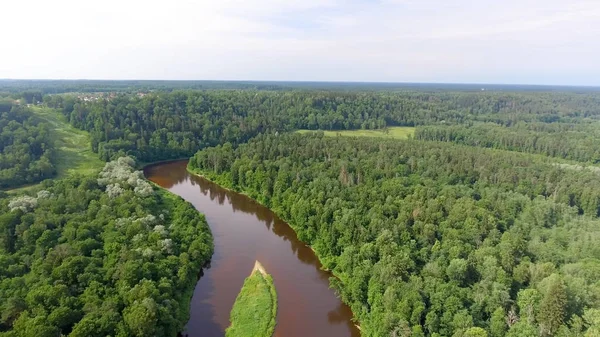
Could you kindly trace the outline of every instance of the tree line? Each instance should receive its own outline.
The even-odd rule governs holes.
[[[600,136],[598,123],[575,124],[571,123],[551,123],[553,124],[520,122],[510,127],[503,126],[493,123],[477,123],[469,125],[424,126],[417,128],[414,137],[421,140],[429,140],[458,143],[468,145],[540,154],[583,162],[600,163]]]
[[[226,143],[241,144],[260,133],[273,131],[283,132],[297,129],[326,130],[379,129],[389,126],[407,126],[441,124],[460,124],[472,121],[485,121],[511,124],[522,120],[543,122],[570,121],[574,119],[595,118],[600,114],[600,95],[589,93],[585,94],[567,93],[555,94],[543,93],[383,92],[281,91],[232,90],[214,90],[210,91],[182,91],[153,93],[143,96],[122,94],[112,98],[88,102],[80,100],[73,104],[69,101],[65,104],[47,99],[53,106],[60,107],[73,125],[91,133],[93,149],[106,161],[123,155],[130,155],[147,162],[192,156],[197,149]]]
[[[189,162],[189,168],[223,185],[245,193],[271,208],[294,228],[300,238],[314,248],[325,267],[333,270],[337,277],[330,280],[360,321],[363,336],[593,336],[600,328],[600,283],[600,251],[595,244],[600,235],[598,180],[596,171],[554,165],[550,160],[525,154],[425,141],[399,141],[363,138],[325,137],[321,134],[272,134],[260,136],[238,147],[227,144],[199,151]]]

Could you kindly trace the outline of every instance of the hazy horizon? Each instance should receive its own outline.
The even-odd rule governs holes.
[[[108,0],[100,3],[65,0],[50,2],[39,0],[9,1],[4,7],[7,17],[0,22],[0,29],[6,32],[4,42],[7,51],[0,53],[0,78],[10,79],[168,80],[221,81],[401,83],[600,86],[600,46],[592,42],[600,39],[600,2],[591,0],[560,1],[520,0],[496,1],[386,0],[297,0],[201,1],[175,0],[170,2],[133,0],[127,1]]]
[[[384,85],[405,87],[418,86],[481,86],[481,89],[486,89],[485,86],[496,87],[538,87],[561,88],[581,88],[600,89],[600,85],[557,84],[519,83],[508,83],[444,82],[391,82],[363,81],[332,81],[324,80],[320,81],[302,80],[244,80],[246,79],[234,80],[206,79],[120,79],[108,78],[104,79],[90,78],[74,78],[70,79],[50,78],[0,78],[0,81],[8,82],[13,81],[18,82],[22,81],[41,82],[137,82],[180,82],[203,83],[208,83],[257,84],[296,84],[309,86],[313,84],[317,85],[322,84],[358,86],[361,85]]]

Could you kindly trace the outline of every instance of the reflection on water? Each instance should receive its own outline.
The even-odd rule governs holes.
[[[186,160],[147,167],[144,171],[147,178],[190,202],[205,215],[213,233],[215,244],[215,253],[208,268],[198,282],[191,303],[191,316],[184,333],[192,337],[205,337],[222,336],[229,323],[229,312],[245,278],[252,270],[255,260],[259,260],[273,277],[278,296],[278,316],[274,337],[288,337],[325,336],[330,337],[343,336],[359,337],[359,331],[351,322],[352,314],[349,308],[340,301],[329,287],[328,280],[331,274],[320,269],[321,265],[312,251],[297,239],[295,232],[284,222],[268,209],[242,195],[228,191],[202,178],[190,175],[186,170]]]

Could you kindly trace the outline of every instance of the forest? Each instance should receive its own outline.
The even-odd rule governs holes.
[[[0,101],[0,189],[38,182],[51,177],[56,173],[54,158],[54,143],[49,134],[49,126],[45,123],[38,121],[29,109],[20,105],[15,105],[10,102],[4,104]]]
[[[401,93],[383,92],[277,91],[261,91],[249,90],[227,91],[216,90],[212,91],[181,91],[143,95],[119,95],[114,98],[88,102],[80,101],[72,105],[55,103],[55,107],[62,109],[74,126],[91,132],[93,148],[104,161],[124,155],[131,155],[144,162],[189,157],[199,149],[229,142],[234,145],[243,143],[260,133],[289,131],[297,129],[326,130],[381,129],[390,126],[400,126],[461,124],[474,121],[513,124],[520,121],[535,122],[558,122],[589,121],[599,118],[600,94],[552,93],[491,93],[487,94],[458,92],[450,93],[405,92]]]
[[[200,151],[190,160],[189,168],[223,185],[246,194],[271,208],[294,228],[300,238],[315,249],[324,265],[338,276],[330,281],[357,316],[364,336],[470,336],[476,328],[483,328],[493,336],[595,336],[600,318],[600,251],[596,244],[600,234],[598,179],[595,171],[558,166],[548,160],[517,153],[431,142],[336,137],[325,137],[321,134],[262,135],[236,148],[228,144]]]
[[[190,301],[200,268],[212,255],[212,238],[204,217],[186,202],[155,188],[145,180],[140,172],[133,169],[134,162],[131,158],[123,157],[107,164],[97,177],[85,176],[45,181],[35,196],[21,196],[0,198],[0,337],[107,336],[176,336],[187,321]]]
[[[519,122],[509,127],[492,123],[479,123],[471,125],[427,126],[416,128],[415,139],[458,143],[467,145],[510,150],[515,151],[540,154],[583,162],[600,163],[600,149],[597,145],[600,141],[600,123],[596,122],[590,123],[559,123]]]
[[[506,90],[486,91],[372,87],[368,89],[261,83],[147,83],[108,81],[22,82],[0,81],[0,188],[8,189],[38,182],[33,189],[17,194],[0,192],[0,336],[176,336],[189,317],[189,301],[200,270],[213,254],[212,237],[204,217],[186,202],[151,185],[134,167],[150,162],[191,157],[188,168],[224,186],[246,194],[273,210],[293,227],[299,238],[314,249],[324,267],[335,273],[330,283],[354,314],[364,336],[489,336],[494,337],[599,336],[600,330],[600,208],[599,151],[600,93],[589,90]],[[75,174],[56,180],[56,151],[50,125],[36,117],[37,105],[56,112],[73,126],[90,134],[89,146],[107,166],[91,175]],[[328,135],[318,130],[385,130],[399,126],[417,127],[414,136],[406,140]],[[100,93],[92,99],[77,93]]]

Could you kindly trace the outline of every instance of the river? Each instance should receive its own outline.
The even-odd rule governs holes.
[[[214,237],[215,251],[209,267],[205,268],[197,284],[191,302],[190,319],[182,336],[197,337],[222,337],[229,322],[230,311],[244,280],[253,268],[255,261],[259,260],[273,277],[278,296],[277,324],[274,335],[278,337],[338,337],[357,337],[361,335],[351,321],[352,311],[336,297],[328,282],[331,273],[321,270],[321,264],[311,249],[297,239],[295,232],[272,212],[244,195],[229,191],[205,179],[189,174],[186,169],[187,161],[179,161],[149,166],[144,169],[145,176],[152,181],[187,200],[205,215]]]

